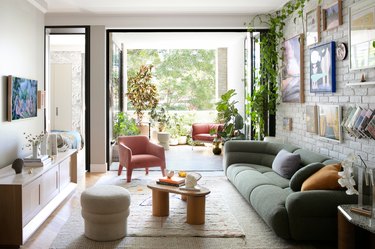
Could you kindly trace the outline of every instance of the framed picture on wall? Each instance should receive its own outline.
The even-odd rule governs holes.
[[[281,92],[282,102],[291,102],[300,103],[304,102],[304,69],[303,40],[303,35],[301,34],[285,41],[283,45],[284,47],[283,54],[281,80],[281,87],[280,85]]]
[[[355,70],[375,67],[375,1],[371,0],[366,0],[349,7],[349,43],[350,69]]]
[[[335,42],[332,42],[327,43],[323,44],[310,48],[310,92],[336,92],[336,53]]]
[[[307,132],[313,133],[317,134],[318,132],[317,112],[317,106],[315,105],[307,105],[306,108],[306,128]]]
[[[318,110],[319,114],[318,115],[319,130],[319,134],[321,137],[340,142],[342,141],[342,139],[341,118],[341,106],[337,105],[319,105]]]
[[[11,121],[28,118],[37,117],[37,81],[29,79],[12,76],[10,75],[8,78],[8,106],[7,117],[8,121]]]
[[[283,120],[283,130],[290,131],[292,130],[292,118],[288,118],[284,117]]]
[[[332,4],[324,8],[323,8],[322,12],[323,18],[323,30],[329,30],[337,27],[341,25],[342,25],[343,20],[342,13],[342,0],[337,0]]]
[[[309,46],[317,43],[320,42],[320,13],[321,9],[319,5],[317,8],[306,13],[306,45]]]

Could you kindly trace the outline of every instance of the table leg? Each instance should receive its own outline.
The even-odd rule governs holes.
[[[164,192],[153,189],[152,192],[152,212],[153,216],[163,217],[164,216],[168,216],[169,214],[169,194],[168,192]]]
[[[346,219],[343,214],[339,211],[338,212],[338,248],[341,249],[354,249],[356,248],[355,243],[355,226],[353,225],[348,221]]]
[[[205,222],[205,196],[198,196],[200,197],[194,196],[188,196],[187,199],[187,223],[190,224],[197,225],[204,224]]]

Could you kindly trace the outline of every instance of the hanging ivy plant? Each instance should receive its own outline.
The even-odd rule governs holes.
[[[272,14],[255,16],[249,24],[250,27],[254,27],[254,23],[258,20],[262,23],[266,23],[269,27],[268,31],[261,34],[262,38],[258,40],[260,47],[260,62],[259,77],[256,78],[254,82],[254,88],[251,96],[247,96],[247,113],[250,117],[253,124],[255,124],[255,134],[256,138],[261,139],[265,136],[267,136],[268,131],[265,130],[265,123],[269,114],[275,114],[276,112],[279,96],[278,91],[279,63],[282,59],[283,52],[283,47],[280,48],[285,40],[284,33],[284,28],[286,24],[286,20],[296,12],[302,21],[302,28],[303,26],[303,11],[306,3],[311,0],[296,0],[287,3],[282,9]],[[297,20],[297,17],[294,18],[294,24]],[[249,28],[250,32],[253,28]]]

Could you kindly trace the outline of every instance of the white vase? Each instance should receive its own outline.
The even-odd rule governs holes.
[[[163,146],[165,150],[168,150],[169,148],[169,140],[170,134],[167,132],[159,132],[157,136],[158,136],[158,140],[160,145]]]
[[[39,144],[33,144],[32,147],[32,156],[34,159],[38,158],[38,154]]]

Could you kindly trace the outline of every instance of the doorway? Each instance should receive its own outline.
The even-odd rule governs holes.
[[[86,170],[89,170],[90,160],[89,131],[90,131],[89,122],[85,122],[89,119],[89,96],[85,94],[89,91],[89,27],[46,27],[45,32],[45,79],[46,101],[45,124],[45,130],[49,133],[57,134],[58,138],[62,139],[65,146],[78,150],[78,165],[79,175],[83,175]]]

